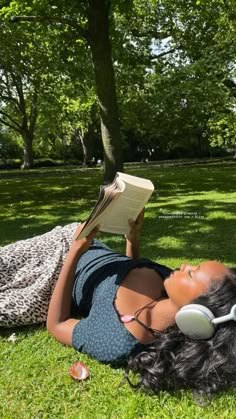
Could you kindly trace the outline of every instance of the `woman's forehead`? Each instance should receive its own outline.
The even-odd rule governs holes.
[[[216,279],[219,278],[219,279],[226,275],[228,271],[228,268],[223,264],[217,261],[212,260],[214,261],[209,261],[201,263],[199,266],[199,271],[204,272],[207,274],[211,275],[213,279],[216,278]]]

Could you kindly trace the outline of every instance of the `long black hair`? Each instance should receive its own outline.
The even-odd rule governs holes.
[[[157,393],[162,390],[173,391],[180,389],[190,389],[200,395],[212,396],[215,393],[236,386],[236,323],[234,320],[218,325],[215,335],[211,339],[198,341],[192,340],[184,335],[175,325],[171,326],[164,332],[157,333],[155,342],[147,346],[147,349],[135,356],[130,358],[128,362],[128,371],[132,370],[134,373],[139,374],[139,384],[135,387],[141,387],[152,393]],[[228,275],[222,281],[215,283],[207,293],[194,300],[192,303],[201,304],[209,308],[213,313],[215,317],[219,317],[229,313],[231,308],[236,302],[236,268],[231,268]]]

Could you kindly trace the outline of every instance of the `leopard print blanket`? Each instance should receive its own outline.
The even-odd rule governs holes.
[[[58,226],[49,232],[29,239],[19,241],[15,243],[0,248],[0,327],[8,327],[39,323],[46,320],[50,298],[57,279],[72,241],[73,234],[78,224],[79,223],[73,223],[63,227]]]

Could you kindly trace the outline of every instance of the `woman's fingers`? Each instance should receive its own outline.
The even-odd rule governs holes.
[[[145,210],[144,207],[138,216],[136,220],[136,224],[142,224],[144,219],[144,214]]]
[[[84,226],[86,222],[82,223],[80,223],[77,227],[73,236],[74,239],[76,239],[80,233]]]
[[[100,228],[100,225],[97,225],[87,236],[87,238],[91,239],[95,237],[98,233]]]
[[[131,228],[133,228],[135,225],[135,223],[133,219],[129,219],[128,222]]]

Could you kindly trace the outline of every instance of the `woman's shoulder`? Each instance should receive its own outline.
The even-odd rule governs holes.
[[[143,259],[139,259],[138,258],[139,266],[143,267],[147,267],[151,269],[154,269],[162,278],[164,280],[173,272],[173,268],[167,266],[156,262],[149,259],[141,258]]]

